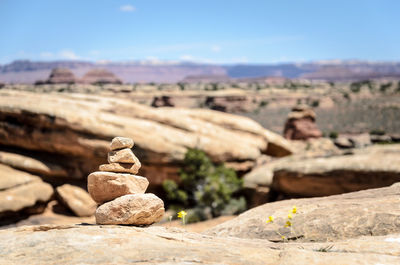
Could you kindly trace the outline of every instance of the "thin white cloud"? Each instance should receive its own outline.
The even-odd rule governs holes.
[[[40,57],[46,59],[55,57],[53,56],[55,55],[51,52],[50,52],[44,51],[46,52],[41,52],[40,55]]]
[[[220,52],[221,51],[221,47],[218,45],[214,45],[211,47],[211,51],[216,52]]]
[[[127,5],[123,5],[119,7],[119,10],[123,12],[132,12],[136,10],[137,9],[133,6],[128,4]]]
[[[73,52],[74,51],[68,50],[63,50],[59,52],[59,57],[63,58],[61,59],[74,60],[81,59],[81,57],[80,57]]]

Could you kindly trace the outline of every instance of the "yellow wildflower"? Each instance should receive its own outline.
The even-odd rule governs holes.
[[[292,223],[288,220],[285,225],[284,227],[288,227],[292,226]]]
[[[177,216],[179,217],[177,218],[183,218],[181,219],[186,218],[184,217],[188,214],[186,212],[182,210],[183,211],[178,212]]]
[[[285,237],[285,236],[281,236],[281,237],[284,241]]]
[[[273,216],[269,216],[268,221],[267,219],[266,223],[269,223],[274,221],[274,217]]]
[[[288,214],[288,219],[292,219],[293,217],[291,213]]]
[[[291,212],[294,214],[298,213],[297,212],[297,207],[295,206],[294,205]]]

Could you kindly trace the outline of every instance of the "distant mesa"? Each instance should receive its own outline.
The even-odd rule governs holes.
[[[38,85],[43,84],[73,84],[77,82],[77,80],[73,73],[68,69],[64,68],[54,68],[51,72],[49,77],[46,81],[40,80],[39,80],[34,83]]]
[[[91,84],[122,84],[123,82],[115,75],[111,72],[105,69],[93,69],[86,73],[81,80],[82,83]]]

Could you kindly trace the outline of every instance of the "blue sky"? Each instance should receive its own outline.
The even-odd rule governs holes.
[[[326,0],[283,0],[279,1],[257,0],[204,0],[200,1],[180,0],[135,0],[98,0],[94,1],[72,0],[0,0],[0,65],[18,59],[43,60],[83,60],[96,61],[105,60],[120,61],[143,60],[180,60],[210,63],[273,63],[295,61],[307,61],[341,59],[355,59],[377,61],[393,61],[400,60],[400,0],[378,0],[374,1],[364,0],[330,1]]]

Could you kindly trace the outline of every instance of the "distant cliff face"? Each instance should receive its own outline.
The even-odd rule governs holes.
[[[126,63],[118,62],[102,63],[98,63],[79,61],[34,62],[26,60],[19,60],[6,65],[0,66],[0,81],[7,83],[33,83],[38,80],[43,80],[47,78],[53,68],[65,68],[69,69],[79,78],[83,76],[86,72],[92,69],[101,67],[113,73],[120,78],[126,83],[134,83],[138,82],[147,83],[151,82],[162,83],[174,83],[179,82],[188,77],[195,80],[209,79],[214,76],[232,78],[254,78],[272,76],[290,78],[302,78],[332,81],[356,81],[373,78],[390,77],[400,78],[400,62],[378,62],[374,63],[370,62],[354,61],[335,61],[304,63],[264,64],[217,65],[188,63],[177,63],[153,64],[140,62]]]

